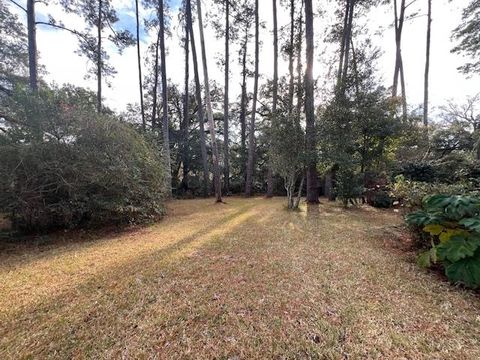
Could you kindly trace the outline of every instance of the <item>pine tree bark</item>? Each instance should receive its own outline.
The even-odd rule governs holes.
[[[225,193],[228,194],[230,190],[229,189],[230,184],[229,180],[230,176],[229,155],[229,86],[230,56],[229,52],[230,32],[230,0],[225,0],[225,64],[225,68],[224,101],[224,185]]]
[[[155,47],[155,54],[154,71],[153,69],[154,75],[154,81],[152,93],[152,115],[151,122],[152,130],[156,129],[157,123],[157,101],[158,93],[159,71],[159,49],[160,35],[160,31],[158,31],[157,35],[157,39]]]
[[[37,53],[36,30],[35,7],[35,0],[27,0],[27,21],[28,43],[29,69],[29,81],[30,89],[35,93],[38,89],[38,72]]]
[[[344,62],[345,50],[345,44],[347,37],[348,26],[349,16],[350,4],[350,0],[346,0],[345,2],[344,23],[343,21],[342,39],[340,49],[340,55],[339,66],[337,74],[337,88],[339,88],[341,84],[342,80]]]
[[[164,25],[165,27],[164,16],[164,7],[163,0],[159,0],[159,15],[160,37],[160,52],[161,70],[162,92],[162,123],[163,145],[164,154],[167,171],[166,180],[167,196],[171,197],[172,193],[172,183],[171,166],[170,149],[169,130],[168,107],[168,93],[166,71],[166,61],[165,40]]]
[[[205,94],[207,109],[207,114],[212,145],[212,151],[214,174],[214,183],[216,202],[222,202],[222,197],[221,178],[219,164],[219,154],[216,139],[216,135],[211,100],[207,62],[203,23],[201,5],[201,0],[197,0],[197,7],[199,27],[201,45],[203,68],[204,78]]]
[[[429,80],[430,58],[431,34],[432,12],[432,0],[428,0],[428,11],[427,30],[426,53],[425,73],[424,80],[424,109],[423,120],[425,128],[428,128],[429,122],[428,118],[429,110]]]
[[[259,5],[258,0],[255,0],[255,62],[254,85],[254,89],[252,103],[252,111],[250,123],[249,134],[248,159],[247,164],[246,184],[245,189],[245,196],[253,196],[253,177],[254,167],[255,145],[255,129],[256,109],[258,93],[259,64],[259,18],[258,9]]]
[[[289,51],[289,60],[288,64],[289,75],[288,110],[290,116],[293,112],[294,84],[294,50],[295,46],[294,42],[295,36],[295,0],[290,0],[290,28]]]
[[[403,62],[402,58],[400,61],[400,66],[399,70],[400,78],[401,89],[402,97],[402,116],[405,121],[407,120],[408,113],[407,104],[407,100],[406,89],[404,73]]]
[[[272,118],[272,122],[271,126],[275,126],[276,124],[277,109],[278,97],[278,37],[278,30],[277,7],[277,1],[273,0],[273,33],[274,41],[273,39],[274,55],[274,66],[273,87],[273,91]],[[267,174],[267,198],[273,197],[273,173],[271,163],[269,159]]]
[[[138,69],[139,81],[140,103],[143,130],[145,133],[146,129],[146,123],[144,107],[143,91],[142,76],[141,56],[140,41],[140,33],[139,10],[139,0],[135,0],[136,20],[136,32],[137,54]]]
[[[246,164],[247,160],[246,137],[246,126],[247,104],[247,88],[246,90],[247,82],[247,57],[248,35],[248,28],[245,32],[245,37],[243,45],[242,62],[242,75],[241,98],[240,120],[241,134],[240,133],[241,141],[241,172],[244,176],[244,186],[246,183]]]
[[[190,121],[189,116],[190,110],[189,105],[189,32],[188,23],[186,20],[187,16],[185,16],[185,35],[184,41],[185,63],[184,93],[183,102],[183,113],[181,127],[181,138],[182,174],[182,187],[185,191],[189,189],[189,183],[188,179],[189,175],[189,160],[188,145],[189,123]],[[188,5],[186,1],[185,6],[185,15],[186,15]]]
[[[304,91],[304,85],[303,68],[302,64],[303,38],[303,12],[304,0],[302,0],[301,5],[300,12],[298,20],[298,24],[297,51],[297,100],[295,115],[295,120],[298,125],[300,125],[301,119],[302,110],[304,103],[303,99]]]
[[[305,17],[306,51],[307,59],[306,63],[305,86],[305,103],[306,125],[306,142],[307,164],[307,203],[313,204],[319,202],[317,166],[315,125],[314,102],[313,64],[314,54],[314,40],[313,17],[312,0],[305,0]]]
[[[351,39],[352,35],[353,21],[354,9],[356,0],[349,0],[348,19],[347,24],[346,35],[344,40],[345,42],[344,60],[343,67],[343,72],[341,80],[342,86],[342,93],[345,89],[344,87],[345,83],[347,77],[349,65],[349,59]]]
[[[102,0],[99,0],[98,7],[98,11],[97,34],[97,62],[96,67],[97,65],[97,105],[97,111],[99,114],[102,110],[102,17],[103,13],[102,8]]]
[[[209,174],[207,153],[206,144],[204,122],[204,117],[203,104],[201,92],[201,86],[200,82],[198,62],[195,39],[194,36],[192,23],[191,0],[187,0],[187,23],[189,28],[191,49],[192,49],[192,58],[194,70],[195,88],[195,94],[198,108],[197,113],[197,120],[199,124],[200,134],[199,133],[200,141],[201,155],[203,170],[203,182],[202,186],[203,196],[207,198],[209,191]]]

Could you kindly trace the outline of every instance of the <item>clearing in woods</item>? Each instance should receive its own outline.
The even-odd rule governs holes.
[[[284,199],[251,199],[229,198],[226,204],[213,204],[212,199],[176,201],[169,203],[170,213],[163,221],[149,227],[92,239],[72,239],[68,232],[63,239],[35,246],[5,246],[0,255],[0,358],[140,358],[185,359],[346,358],[480,358],[480,300],[474,293],[453,287],[434,274],[421,270],[415,265],[412,254],[391,247],[391,239],[399,236],[402,219],[398,214],[366,207],[344,211],[339,205],[325,202],[319,206],[292,213],[284,210]]]

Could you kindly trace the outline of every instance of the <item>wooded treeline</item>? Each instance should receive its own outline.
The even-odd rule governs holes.
[[[207,23],[201,0],[183,0],[180,4],[154,0],[132,1],[135,17],[135,32],[124,29],[112,0],[60,0],[63,11],[82,17],[86,29],[74,29],[60,19],[37,20],[35,7],[43,4],[33,0],[24,3],[8,0],[0,5],[2,48],[7,49],[1,56],[0,79],[2,136],[10,141],[18,126],[38,126],[38,141],[46,137],[40,117],[42,109],[29,110],[28,95],[42,98],[42,91],[64,92],[45,83],[37,59],[42,50],[37,47],[36,28],[45,26],[73,34],[78,39],[78,53],[89,61],[88,76],[96,80],[95,105],[97,115],[114,117],[130,124],[146,138],[160,146],[165,170],[164,185],[165,196],[190,197],[215,195],[217,201],[230,194],[264,194],[271,196],[287,192],[289,208],[297,207],[303,189],[308,203],[318,203],[320,195],[341,199],[345,205],[364,195],[367,188],[388,182],[406,162],[439,160],[438,133],[446,130],[455,143],[447,152],[458,151],[480,154],[477,145],[477,114],[472,114],[467,120],[455,119],[454,106],[443,114],[472,137],[466,146],[454,126],[433,124],[429,120],[429,78],[432,23],[432,0],[425,0],[427,13],[422,13],[415,7],[424,0],[350,0],[328,1],[297,0],[271,1],[270,13],[259,13],[259,0],[213,0],[209,3]],[[116,116],[103,102],[103,88],[117,72],[111,63],[109,52],[113,45],[119,52],[136,45],[137,60],[131,71],[138,71],[138,103],[129,105],[127,112]],[[402,47],[402,33],[409,22],[425,20],[425,56],[424,103],[420,112],[408,103]],[[396,51],[393,83],[383,83],[376,72],[382,51],[371,43],[369,29],[361,25],[378,6],[387,9],[391,16]],[[473,0],[463,15],[463,22],[454,32],[457,44],[452,51],[466,54],[475,60],[479,47],[479,36],[474,29],[478,22],[479,5]],[[225,45],[218,62],[224,74],[223,84],[210,80],[208,58],[213,56],[210,40],[205,38],[204,29],[211,26]],[[185,54],[183,67],[168,69],[166,39],[172,31],[182,32],[180,44]],[[338,48],[332,58],[320,59],[329,69],[325,79],[314,78],[316,60],[326,55],[317,48],[324,45]],[[259,70],[263,51],[273,52],[273,79],[267,79]],[[184,83],[180,86],[170,81],[169,73],[184,69]],[[336,9],[333,23],[327,25],[322,15],[325,7]],[[240,84],[232,83],[232,62],[240,69]],[[278,24],[278,8],[289,14],[288,23]],[[462,70],[471,73],[478,72],[478,62],[465,64]],[[142,49],[144,33],[155,34],[147,49]],[[263,41],[262,36],[267,30],[273,34],[273,44]],[[279,57],[287,60],[288,70],[279,69]],[[75,95],[92,97],[91,93],[77,90]],[[265,28],[265,17],[272,19],[272,28]],[[21,18],[13,14],[13,7],[24,13]]]

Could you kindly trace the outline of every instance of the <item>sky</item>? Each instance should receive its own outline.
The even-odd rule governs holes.
[[[461,103],[467,96],[480,92],[479,76],[467,78],[456,69],[466,61],[462,57],[449,52],[454,45],[450,39],[452,30],[460,23],[461,11],[470,0],[435,0],[433,3],[430,82],[430,104],[434,114],[449,98]],[[43,26],[38,26],[37,31],[38,50],[40,54],[39,63],[44,66],[47,72],[45,80],[59,84],[70,83],[95,90],[96,83],[94,79],[85,79],[88,65],[86,59],[76,54],[78,43],[76,37],[68,33]],[[406,80],[407,97],[410,106],[414,108],[423,102],[423,83],[425,62],[426,16],[420,16],[405,24],[402,47]],[[120,54],[112,47],[107,47],[112,63],[118,73],[111,81],[111,87],[104,87],[105,104],[120,112],[125,110],[128,103],[138,102],[138,78],[135,47],[130,47]],[[379,75],[387,87],[392,85],[395,51],[392,11],[391,6],[377,8],[369,13],[365,19],[373,44],[380,47],[383,52],[378,64]],[[325,86],[321,80],[326,70],[326,59],[332,56],[333,47],[323,42],[323,34],[331,19],[331,2],[324,0],[312,0],[317,15],[314,20],[315,38],[315,53],[314,76],[319,79],[318,86]],[[177,22],[180,0],[170,0],[172,24],[171,36],[166,42],[168,52],[166,65],[169,80],[182,85],[184,74],[184,56],[180,41],[182,29],[178,27]],[[262,43],[260,61],[261,83],[273,77],[272,0],[261,0],[259,12],[261,21],[265,23],[265,29],[261,30],[260,37]],[[223,40],[215,37],[214,31],[208,22],[210,17],[208,12],[216,9],[211,0],[202,0],[206,25],[205,34],[210,79],[223,86],[223,71],[216,63],[224,48]],[[44,20],[50,15],[72,28],[83,30],[85,26],[81,17],[64,13],[60,6],[51,1],[48,5],[37,3],[37,19]],[[120,18],[119,26],[134,32],[135,28],[134,0],[111,0]],[[232,43],[231,80],[231,100],[240,93],[240,68],[236,60],[237,45]],[[142,27],[141,43],[143,55],[156,34],[146,33]],[[278,19],[280,27],[289,23],[288,10],[279,7]],[[418,9],[421,15],[426,13],[427,0],[418,0],[411,10]],[[287,62],[282,58],[279,63],[280,76],[287,73]],[[21,11],[12,5],[11,9],[25,19]],[[149,16],[147,11],[142,8],[140,13],[144,16]],[[253,87],[251,79],[249,86],[250,92]],[[197,34],[198,40],[198,25],[194,24]]]

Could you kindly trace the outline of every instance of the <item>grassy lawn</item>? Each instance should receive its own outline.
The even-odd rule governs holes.
[[[154,226],[93,239],[67,239],[36,246],[20,246],[4,249],[0,254],[0,359],[19,358],[56,358],[263,359],[267,358],[304,359],[387,358],[480,359],[480,298],[473,293],[452,287],[435,274],[421,270],[415,265],[412,254],[395,248],[393,239],[400,237],[402,218],[393,212],[366,208],[343,210],[338,205],[325,202],[319,206],[291,214],[283,209],[284,199],[251,199],[229,198],[226,204],[213,204],[212,200],[172,201],[167,218]]]

